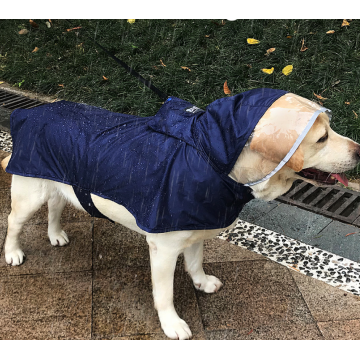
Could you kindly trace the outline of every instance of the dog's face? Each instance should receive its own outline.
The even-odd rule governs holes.
[[[313,168],[330,173],[341,173],[352,169],[357,165],[360,160],[360,145],[348,138],[341,136],[331,129],[328,116],[324,113],[321,113],[316,120],[314,124],[300,146],[302,153],[303,151],[304,164],[302,168]]]
[[[331,173],[335,174],[344,172],[353,168],[357,165],[360,160],[360,145],[348,138],[341,136],[331,129],[329,123],[329,119],[326,113],[321,113],[296,151],[284,167],[268,180],[253,186],[252,187],[254,196],[268,201],[276,198],[289,190],[294,180],[301,179],[316,184],[316,182],[302,177],[296,173],[304,169],[312,168],[328,173],[330,178]],[[264,150],[264,142],[252,142],[250,146],[245,147],[240,156],[232,171],[229,175],[237,181],[241,183],[246,183],[260,179],[270,173],[286,154],[284,154],[282,143],[278,141],[268,142],[270,148]],[[254,133],[256,136],[256,127]]]

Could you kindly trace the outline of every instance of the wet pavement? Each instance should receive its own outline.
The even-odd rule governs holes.
[[[144,237],[121,226],[102,219],[93,219],[84,213],[67,206],[62,216],[62,224],[71,242],[66,247],[52,247],[47,237],[47,217],[46,206],[39,210],[25,226],[22,236],[22,247],[27,257],[23,265],[14,268],[6,265],[3,250],[10,204],[10,188],[11,176],[0,170],[0,339],[166,339],[153,306],[149,257],[148,248]],[[360,339],[360,297],[346,292],[269,260],[263,256],[218,239],[206,240],[204,252],[204,268],[207,273],[217,276],[225,286],[216,294],[205,294],[194,289],[190,277],[184,272],[183,257],[179,257],[175,274],[174,297],[175,307],[179,314],[189,325],[195,339]],[[346,257],[359,262],[359,229],[300,209],[276,202],[267,203],[252,201],[241,214],[242,219]],[[0,160],[8,154],[0,151]]]

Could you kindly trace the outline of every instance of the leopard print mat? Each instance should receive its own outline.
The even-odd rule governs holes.
[[[284,265],[290,269],[325,282],[330,285],[355,295],[360,295],[360,264],[351,260],[342,257],[275,232],[241,220],[239,220],[233,229],[222,232],[217,238],[228,241],[230,243],[262,255],[280,264]]]
[[[0,150],[6,151],[7,152],[11,152],[12,150],[12,144],[11,135],[7,132],[0,130]]]
[[[325,282],[330,285],[355,295],[360,295],[360,264],[353,261],[336,255],[294,239],[247,222],[239,220],[233,229],[222,232],[217,238],[262,255],[274,261],[287,267],[292,270]],[[10,134],[4,131],[0,131],[0,150],[12,152],[12,143]]]

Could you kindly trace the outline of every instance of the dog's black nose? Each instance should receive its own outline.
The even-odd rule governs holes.
[[[360,161],[360,145],[357,147],[356,154],[358,161]]]

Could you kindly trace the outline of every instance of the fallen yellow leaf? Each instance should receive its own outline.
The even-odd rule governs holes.
[[[307,50],[309,48],[305,47],[304,42],[304,38],[302,41],[302,45],[300,51],[303,52]]]
[[[318,95],[314,93],[313,93],[315,97],[316,97],[321,100],[326,100],[328,99],[321,96],[322,95]]]
[[[345,104],[350,105],[350,102],[345,102]]]
[[[5,81],[0,81],[0,84],[3,84],[4,82]]]
[[[286,66],[282,69],[282,73],[286,76],[287,76],[293,71],[293,67],[292,65],[288,65]]]
[[[289,35],[289,36],[286,37],[289,39],[291,39],[293,37]]]
[[[273,67],[269,69],[261,69],[264,73],[268,74],[272,74],[274,70],[274,67]]]
[[[344,19],[342,24],[341,27],[348,26],[350,26],[350,23],[345,19]]]
[[[335,30],[330,30],[325,33],[327,34],[331,34],[335,33]]]
[[[135,19],[128,19],[127,21],[128,23],[133,24],[135,21]]]
[[[247,43],[250,44],[259,44],[260,42],[261,41],[251,38],[247,38]]]
[[[353,110],[353,112],[356,118],[358,118],[358,114]]]
[[[23,29],[18,32],[20,35],[24,35],[28,33],[29,31],[27,29]]]
[[[275,51],[275,48],[271,48],[267,50],[265,55],[269,55],[271,53]]]
[[[185,66],[181,66],[182,69],[190,71],[192,70],[190,69],[189,68]]]
[[[211,36],[209,35],[205,35],[206,38],[209,38]]]
[[[166,66],[160,58],[160,62],[162,66],[163,65],[165,68]]]
[[[108,80],[108,78],[104,76],[102,76],[104,80]]]
[[[58,84],[58,86],[63,87],[65,86],[62,84]]]
[[[227,84],[227,80],[226,80],[223,86],[224,90],[224,93],[227,95],[231,94],[231,90],[229,88]]]
[[[32,52],[33,53],[38,51],[40,49],[37,47],[36,46]]]

